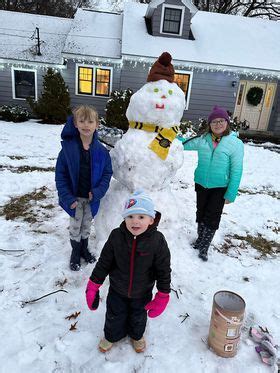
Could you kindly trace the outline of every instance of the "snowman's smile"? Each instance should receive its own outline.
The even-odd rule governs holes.
[[[156,104],[156,109],[164,109],[165,107],[165,105],[163,104]]]

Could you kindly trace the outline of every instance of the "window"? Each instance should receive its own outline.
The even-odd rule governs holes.
[[[13,92],[13,98],[16,99],[25,99],[29,97],[30,97],[36,100],[37,98],[37,84],[36,79],[37,81],[36,71],[32,70],[22,69],[12,69]]]
[[[161,32],[167,34],[171,34],[174,36],[180,36],[182,33],[184,14],[185,8],[183,7],[172,5],[170,4],[166,5],[164,4],[162,9],[161,26]]]
[[[81,66],[77,65],[77,85],[76,94],[88,95],[93,96],[100,96],[109,97],[112,86],[112,67],[107,67]]]
[[[96,68],[95,81],[95,94],[98,95],[105,96],[109,96],[110,86],[110,80],[111,70],[100,68]]]
[[[163,32],[167,33],[178,34],[179,34],[180,30],[180,26],[181,20],[182,10],[180,9],[165,8],[164,17],[163,28]]]
[[[188,109],[189,101],[190,97],[190,93],[192,81],[192,72],[185,72],[179,71],[181,72],[175,72],[174,77],[174,81],[183,91],[185,93],[186,105],[185,109]]]
[[[78,82],[78,93],[81,94],[87,94],[92,95],[93,91],[93,84],[92,80],[93,74],[93,69],[91,68],[78,67],[78,77],[79,75]]]

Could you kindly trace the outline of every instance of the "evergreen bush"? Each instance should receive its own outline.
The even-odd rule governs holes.
[[[25,108],[18,105],[4,105],[0,107],[0,118],[5,121],[19,122],[23,122],[28,120],[30,118],[30,114],[28,110]]]
[[[200,136],[208,130],[207,119],[205,118],[199,118],[198,120],[193,122],[189,120],[182,121],[180,124],[180,131],[182,135],[186,135],[186,137],[196,136]],[[232,113],[228,112],[228,113],[230,117],[230,128],[231,130],[236,132],[241,129],[241,130],[245,130],[249,129],[249,122],[246,120],[241,121],[237,119],[237,117],[232,118]]]
[[[129,88],[125,90],[119,90],[121,91],[116,90],[112,92],[108,101],[107,102],[105,111],[106,113],[106,125],[109,127],[116,127],[125,131],[127,131],[129,125],[128,121],[126,117],[126,111],[130,101],[131,95],[132,97],[133,91]]]
[[[28,98],[27,100],[35,116],[42,120],[42,123],[47,123],[60,124],[65,122],[67,117],[71,113],[70,104],[70,96],[66,85],[60,73],[61,72],[55,72],[53,69],[49,68],[44,76],[43,87],[43,91],[41,96],[36,103],[32,98]]]

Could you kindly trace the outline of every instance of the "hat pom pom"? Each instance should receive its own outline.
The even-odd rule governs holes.
[[[159,63],[164,66],[168,66],[171,63],[172,57],[168,52],[163,52],[165,53],[162,53],[160,57],[158,59]]]

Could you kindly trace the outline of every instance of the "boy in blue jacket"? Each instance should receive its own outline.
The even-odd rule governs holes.
[[[77,272],[80,268],[80,257],[84,258],[86,262],[93,263],[96,259],[88,250],[88,240],[90,233],[91,223],[92,219],[97,213],[101,199],[105,194],[108,188],[112,174],[112,169],[110,156],[108,150],[99,142],[96,130],[99,122],[97,111],[92,107],[82,105],[73,110],[73,116],[69,117],[62,131],[62,149],[59,153],[56,166],[55,177],[60,206],[70,215],[70,223],[69,230],[72,249],[70,261],[70,269]]]

